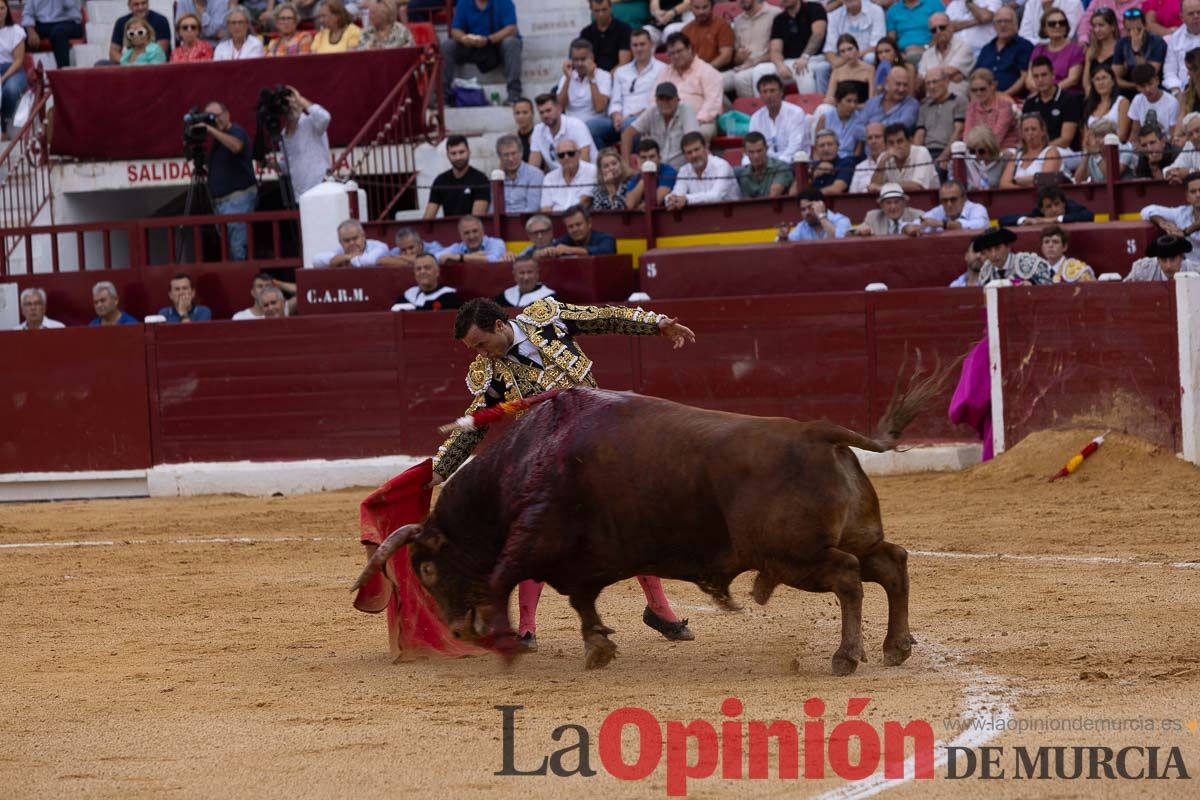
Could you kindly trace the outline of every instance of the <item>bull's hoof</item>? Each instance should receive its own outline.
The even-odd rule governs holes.
[[[688,625],[688,619],[671,622],[658,615],[647,606],[644,611],[643,622],[648,626],[662,634],[667,639],[673,641],[691,641],[695,638]]]
[[[856,670],[858,662],[854,659],[840,654],[835,654],[832,658],[832,671],[835,676],[845,676],[853,674]]]
[[[883,649],[883,663],[887,666],[897,666],[903,664],[911,655],[912,648],[915,643],[915,641],[911,635],[907,634],[898,638],[896,642],[890,643],[885,641]]]
[[[585,641],[585,668],[589,670],[603,668],[609,664],[617,654],[617,645],[606,637],[596,637]]]

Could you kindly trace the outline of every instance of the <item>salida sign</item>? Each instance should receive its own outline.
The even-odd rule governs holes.
[[[192,163],[187,160],[140,163],[131,163],[127,165],[126,170],[127,183],[131,185],[162,183],[185,182],[191,180],[193,173]],[[256,161],[255,169],[260,178],[265,174],[275,174],[270,170],[264,170]]]

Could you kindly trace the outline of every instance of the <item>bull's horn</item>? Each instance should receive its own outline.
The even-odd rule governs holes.
[[[370,558],[366,566],[353,585],[350,591],[358,591],[374,575],[383,567],[398,550],[420,535],[423,529],[422,524],[408,524],[392,532]]]

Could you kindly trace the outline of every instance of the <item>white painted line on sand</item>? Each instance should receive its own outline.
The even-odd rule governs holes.
[[[937,551],[908,550],[910,556],[953,559],[978,560],[994,560],[1049,563],[1070,563],[1100,565],[1115,565],[1145,567],[1167,567],[1177,569],[1200,569],[1200,562],[1194,561],[1173,562],[1145,560],[1125,557],[1106,556],[1046,555],[1021,555],[1001,553],[972,553]]]
[[[146,545],[195,545],[218,544],[245,544],[295,542],[313,542],[336,541],[323,537],[280,536],[282,537],[224,537],[153,540],[143,539],[51,541],[12,543],[0,544],[0,550],[15,550],[26,549]]]

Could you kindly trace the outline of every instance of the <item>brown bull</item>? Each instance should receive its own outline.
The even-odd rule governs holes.
[[[865,657],[861,634],[862,582],[882,584],[889,603],[888,630],[883,644],[884,664],[897,665],[908,659],[914,641],[909,631],[907,553],[902,547],[885,541],[877,496],[850,447],[876,452],[894,449],[905,427],[941,389],[949,370],[941,370],[896,392],[874,440],[831,423],[755,417],[699,409],[645,396],[590,389],[569,389],[517,420],[500,442],[465,466],[445,488],[426,522],[397,529],[378,550],[359,579],[359,586],[402,546],[409,543],[412,568],[438,604],[454,635],[512,654],[516,644],[508,614],[509,594],[524,578],[544,581],[566,596],[580,617],[588,668],[605,666],[617,653],[594,603],[609,584],[641,574],[694,582],[725,608],[734,608],[728,587],[742,571],[757,570],[752,597],[764,605],[780,583],[807,591],[836,593],[842,611],[842,639],[831,661],[835,675],[851,674]]]

